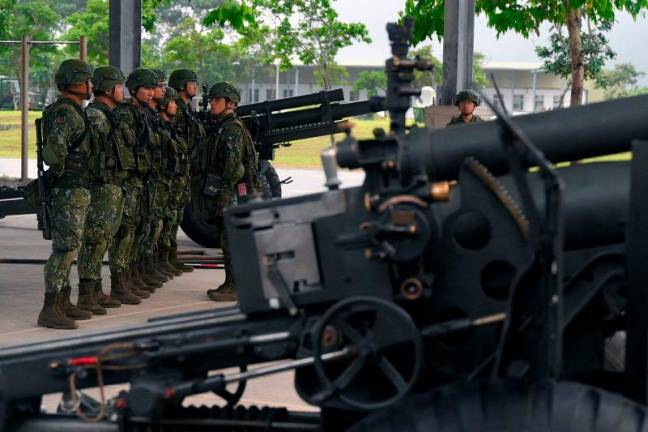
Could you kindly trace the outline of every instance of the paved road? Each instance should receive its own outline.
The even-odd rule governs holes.
[[[81,322],[79,330],[65,331],[39,328],[35,324],[36,317],[42,305],[43,292],[42,265],[14,265],[0,264],[0,348],[34,341],[64,338],[68,335],[87,334],[145,323],[150,318],[192,311],[228,306],[228,304],[215,304],[206,298],[205,291],[220,284],[224,277],[223,270],[198,270],[170,281],[149,299],[136,306],[123,306],[109,311],[108,315]],[[37,229],[34,215],[0,218],[0,258],[47,258],[51,247],[50,242],[43,240]],[[294,409],[314,409],[301,401],[292,388],[292,373],[285,373],[250,382],[243,401],[248,404],[271,405],[282,404]],[[295,182],[285,186],[284,196],[294,196],[323,190],[324,177],[322,172],[313,170],[288,170],[278,169],[281,178],[292,176]],[[0,160],[0,175],[19,176],[19,160]],[[359,172],[340,172],[343,186],[349,187],[360,184],[364,175]],[[178,240],[180,249],[202,249],[180,232]],[[200,396],[190,401],[199,404],[211,404],[218,401],[214,396]],[[51,395],[44,400],[48,410],[54,409],[58,400],[58,395]],[[105,266],[102,274],[104,291],[109,291],[109,271]],[[76,298],[76,267],[72,268],[73,298]],[[109,394],[113,394],[123,387],[117,386],[110,389]],[[208,254],[213,254],[214,250],[204,250]]]

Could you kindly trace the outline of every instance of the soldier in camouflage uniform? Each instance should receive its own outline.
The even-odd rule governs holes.
[[[216,117],[215,133],[210,135],[201,149],[192,155],[200,166],[198,170],[203,178],[201,193],[207,197],[205,215],[208,220],[223,226],[223,208],[237,203],[237,199],[244,199],[248,195],[254,193],[259,186],[257,175],[258,160],[253,142],[244,124],[237,118],[235,110],[240,100],[240,91],[229,82],[220,82],[213,85],[209,93],[211,114]],[[224,283],[217,288],[208,290],[208,297],[215,301],[233,301],[237,300],[235,280],[232,273],[229,249],[225,230],[221,229],[221,243],[224,255],[226,278]]]
[[[484,121],[478,116],[473,114],[477,106],[479,106],[479,98],[475,93],[469,90],[463,90],[456,95],[455,103],[461,114],[457,116],[453,116],[447,126],[463,124],[467,124]]]
[[[194,146],[202,142],[205,138],[206,134],[202,123],[193,109],[190,104],[192,99],[197,95],[198,87],[197,75],[194,71],[187,69],[174,70],[170,75],[168,85],[177,91],[178,95],[176,99],[177,113],[174,119],[174,124],[180,136],[184,139],[188,146],[190,154]]]
[[[133,97],[126,99],[116,107],[113,111],[118,120],[131,132],[127,141],[134,154],[135,166],[135,174],[122,186],[125,192],[125,199],[123,219],[116,238],[111,247],[111,297],[119,299],[126,294],[132,293],[141,298],[148,298],[150,294],[131,281],[138,269],[134,267],[131,259],[134,249],[136,233],[141,232],[142,227],[149,226],[141,222],[147,220],[150,207],[149,197],[145,191],[145,182],[151,169],[150,140],[155,138],[152,125],[149,118],[144,111],[153,96],[154,90],[158,85],[157,75],[151,70],[147,68],[137,68],[127,77],[126,86]]]
[[[164,132],[163,151],[163,158],[166,162],[165,170],[169,176],[170,186],[167,207],[167,216],[164,220],[164,226],[160,238],[159,247],[164,253],[167,263],[180,273],[193,271],[193,268],[178,261],[177,256],[177,243],[176,239],[178,230],[183,214],[184,207],[189,197],[189,177],[188,150],[186,142],[179,134],[174,125],[174,119],[177,113],[177,92],[168,86],[164,97],[158,103],[158,109],[162,122],[162,127]]]
[[[78,256],[79,288],[78,306],[97,315],[107,314],[105,308],[121,307],[121,302],[106,295],[102,292],[101,277],[102,262],[110,242],[116,235],[121,223],[124,207],[124,194],[121,187],[122,182],[132,175],[135,166],[131,149],[124,144],[125,137],[123,128],[111,111],[124,99],[123,85],[125,78],[120,70],[111,66],[105,66],[95,69],[92,80],[95,98],[93,102],[87,107],[86,112],[98,135],[98,146],[94,151],[97,156],[98,170],[102,175],[101,181],[93,185],[91,191],[91,202],[87,217],[82,246]],[[126,303],[136,304],[140,299],[130,294],[121,296]]]
[[[95,136],[93,129],[82,107],[83,101],[90,98],[92,87],[90,80],[93,68],[79,60],[65,60],[58,68],[55,75],[55,81],[61,94],[58,99],[43,112],[43,160],[49,167],[48,173],[50,192],[49,208],[52,240],[52,252],[44,268],[45,290],[44,305],[38,316],[38,326],[60,329],[73,329],[77,327],[75,319],[88,319],[92,316],[89,312],[79,309],[70,302],[71,287],[69,279],[70,269],[81,243],[88,209],[91,201],[90,189],[96,174],[91,171]]]

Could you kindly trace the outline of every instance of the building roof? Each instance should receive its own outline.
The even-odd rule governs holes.
[[[542,69],[543,62],[530,62],[508,61],[490,61],[483,64],[483,69],[494,70],[514,70],[529,71]]]

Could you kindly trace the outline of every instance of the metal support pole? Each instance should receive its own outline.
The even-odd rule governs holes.
[[[538,70],[534,69],[532,72],[532,77],[533,81],[532,88],[532,93],[533,107],[532,112],[536,112],[537,111],[536,106],[537,84],[537,74]]]
[[[275,92],[275,96],[274,100],[279,99],[279,77],[280,71],[279,67],[280,65],[279,61],[276,61],[276,73]]]
[[[87,36],[81,36],[79,41],[80,47],[80,60],[87,62],[88,45],[87,44]]]
[[[140,66],[141,62],[141,0],[110,0],[109,9],[109,64],[120,69],[126,76],[134,69]]]
[[[298,96],[299,94],[299,66],[295,66],[295,87],[294,96]]]
[[[29,118],[28,119],[29,108],[29,36],[24,35],[22,39],[21,48],[21,63],[20,67],[21,77],[21,158],[21,181],[24,181],[28,179],[28,132]]]
[[[460,90],[471,87],[473,80],[473,57],[475,0],[454,0],[445,2],[444,19],[443,71],[444,75],[444,81],[439,101],[440,105],[451,105],[454,97]]]

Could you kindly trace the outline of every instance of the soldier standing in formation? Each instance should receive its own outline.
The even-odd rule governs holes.
[[[223,228],[223,208],[236,204],[237,198],[242,201],[259,187],[257,175],[258,160],[253,142],[245,125],[237,118],[235,110],[240,100],[240,91],[229,82],[220,82],[213,85],[209,92],[210,108],[211,114],[216,117],[213,133],[210,133],[200,151],[196,153],[200,167],[198,171],[203,179],[201,192],[209,198],[206,202],[206,217],[221,227],[221,245],[224,255],[226,279],[218,288],[207,290],[208,297],[215,301],[237,301],[236,285],[231,267],[231,262],[226,232]]]
[[[474,114],[474,111],[479,104],[479,98],[475,93],[469,90],[463,90],[456,95],[455,104],[458,107],[460,114],[456,116],[453,116],[447,126],[463,124],[467,124],[484,121],[480,117]]]
[[[91,168],[93,164],[93,150],[96,146],[94,131],[82,107],[82,103],[91,97],[92,85],[92,68],[81,60],[67,60],[62,62],[55,74],[55,81],[60,92],[59,99],[43,111],[43,157],[49,168],[48,174],[50,181],[50,200],[49,207],[52,242],[52,252],[44,268],[45,292],[44,305],[38,316],[38,326],[62,329],[73,329],[77,327],[75,319],[87,319],[91,317],[90,313],[78,308],[70,302],[71,287],[69,278],[70,268],[80,246],[84,230],[88,209],[91,203],[91,187],[96,175]]]
[[[124,99],[123,85],[125,78],[119,69],[109,66],[96,68],[92,77],[94,100],[87,106],[86,113],[97,135],[97,146],[94,150],[101,180],[91,186],[91,202],[88,212],[83,239],[78,258],[79,288],[78,307],[97,315],[103,315],[107,313],[105,308],[121,307],[121,302],[102,293],[101,272],[103,258],[108,248],[110,239],[114,238],[121,223],[124,205],[124,195],[121,184],[130,174],[134,168],[132,157],[128,157],[129,148],[125,146],[119,124],[111,111]]]
[[[173,71],[170,76],[168,84],[171,88],[175,89],[178,95],[176,99],[177,111],[174,121],[174,125],[177,130],[179,135],[184,139],[188,147],[190,153],[196,145],[200,144],[205,138],[205,130],[202,123],[191,106],[191,100],[197,95],[198,83],[197,76],[194,71],[187,69],[179,69]]]
[[[174,88],[167,87],[164,97],[159,100],[157,107],[160,115],[163,134],[163,157],[166,161],[165,171],[169,180],[169,187],[168,198],[162,232],[160,237],[159,248],[162,250],[168,264],[180,272],[192,272],[193,268],[180,262],[177,256],[177,233],[182,218],[184,207],[189,197],[189,182],[190,178],[188,158],[188,148],[185,140],[178,132],[174,125],[174,121],[178,110],[176,102],[178,95]]]

